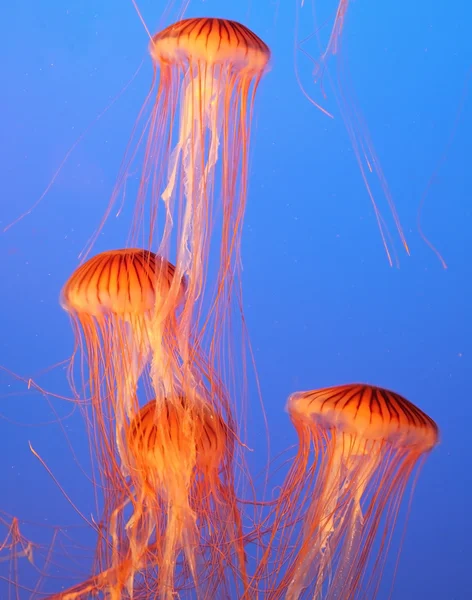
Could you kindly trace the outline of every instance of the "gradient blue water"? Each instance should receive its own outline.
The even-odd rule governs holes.
[[[471,60],[470,7],[464,2],[445,3],[359,0],[351,4],[345,31],[345,45],[355,89],[387,177],[411,247],[410,259],[398,247],[401,269],[389,268],[370,206],[339,111],[329,92],[324,104],[336,117],[329,121],[303,97],[294,75],[295,0],[283,2],[226,0],[202,2],[191,0],[188,15],[214,15],[243,20],[273,48],[273,62],[258,95],[252,142],[251,177],[243,241],[245,308],[276,453],[295,441],[283,406],[291,391],[360,380],[387,386],[405,395],[436,419],[441,429],[441,443],[428,460],[417,485],[394,594],[397,600],[466,600],[472,597],[470,566],[472,555],[472,405],[469,386],[472,361],[470,302],[471,257],[470,158],[472,154],[472,96],[466,100],[454,141],[426,199],[423,224],[450,266],[445,272],[417,234],[416,215],[419,199],[448,142]],[[3,7],[0,27],[3,85],[0,99],[2,126],[0,149],[2,176],[0,219],[4,227],[39,197],[73,142],[128,82],[146,54],[147,37],[130,1],[41,3],[27,0]],[[69,356],[73,344],[69,323],[58,304],[59,289],[77,264],[77,257],[105,209],[134,120],[148,89],[152,69],[147,59],[136,79],[76,148],[45,199],[32,214],[0,237],[0,363],[28,378]],[[88,516],[93,509],[91,486],[72,455],[60,425],[56,416],[47,400],[5,374],[0,375],[0,510],[46,525],[82,522],[28,447],[28,440],[42,456],[79,509]],[[75,414],[62,423],[82,465],[87,470],[83,425]],[[112,220],[99,241],[102,248],[122,245],[128,224],[124,217]],[[150,30],[157,28],[164,3],[141,0],[139,4]],[[67,395],[64,372],[60,369],[39,376],[45,386]],[[318,94],[310,79],[310,62],[298,54],[300,75],[309,92]],[[320,0],[320,22],[334,15],[335,0]],[[310,32],[307,6],[300,14],[302,36]],[[72,405],[58,402],[54,405],[62,416],[69,414]],[[0,599],[9,597],[0,580]],[[316,53],[314,41],[305,47]]]

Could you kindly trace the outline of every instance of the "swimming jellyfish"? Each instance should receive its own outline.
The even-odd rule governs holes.
[[[376,596],[403,494],[415,466],[422,461],[438,442],[438,429],[433,420],[413,404],[398,394],[379,387],[362,384],[350,384],[294,394],[289,398],[287,408],[299,438],[299,450],[281,492],[277,514],[284,514],[293,523],[302,518],[302,527],[282,530],[282,536],[298,535],[297,549],[277,588],[280,592],[278,597],[297,600],[307,587],[314,598],[351,600],[366,594],[370,599]],[[379,543],[373,564],[368,564],[373,545],[380,530]],[[315,459],[310,461],[311,450]]]
[[[98,254],[76,269],[62,290],[61,303],[71,318],[76,344],[71,365],[71,386],[82,399],[90,398],[92,413],[90,422],[94,424],[93,433],[99,453],[99,466],[107,464],[118,454],[122,456],[126,424],[139,410],[136,393],[139,379],[146,365],[150,364],[155,394],[175,393],[175,374],[179,372],[174,363],[177,331],[176,312],[185,293],[184,282],[174,278],[175,268],[171,263],[149,251],[138,249],[108,251]],[[81,352],[81,374],[84,388],[78,393],[74,384],[74,358],[79,348]]]
[[[245,26],[233,21],[214,18],[192,18],[175,23],[153,36],[149,48],[155,69],[155,78],[146,105],[152,101],[151,113],[146,117],[145,131],[147,135],[130,239],[130,244],[142,243],[166,257],[174,260],[179,277],[186,277],[187,289],[180,318],[181,340],[182,346],[180,350],[184,366],[191,361],[187,340],[192,339],[191,330],[198,330],[200,338],[207,334],[209,358],[212,364],[221,359],[223,330],[232,295],[232,290],[240,269],[240,242],[248,185],[248,163],[251,122],[255,95],[260,81],[268,66],[270,51],[266,44]],[[125,158],[122,173],[118,178],[117,189],[122,187],[138,150],[132,149]],[[217,249],[214,281],[208,278],[209,250],[211,241]],[[109,214],[116,197],[115,192],[105,217]],[[158,217],[163,219],[163,226],[158,226]]]

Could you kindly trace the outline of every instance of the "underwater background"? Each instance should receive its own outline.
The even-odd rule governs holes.
[[[313,63],[294,43],[314,33],[310,1],[296,11],[296,0],[191,0],[185,16],[216,16],[242,21],[272,48],[271,68],[258,90],[252,131],[249,187],[242,246],[244,306],[271,439],[271,457],[297,443],[285,409],[286,398],[295,391],[357,381],[381,385],[408,397],[438,423],[442,441],[428,458],[417,481],[392,597],[398,600],[466,600],[472,597],[472,401],[470,381],[472,358],[471,280],[472,276],[472,218],[470,183],[472,148],[472,99],[468,77],[472,57],[471,8],[466,2],[352,1],[344,28],[343,55],[349,66],[352,92],[364,116],[410,245],[411,257],[405,253],[387,208],[380,204],[395,243],[399,266],[388,264],[371,205],[337,103],[326,78],[325,99],[312,78]],[[36,525],[36,535],[50,541],[54,525],[65,526],[74,544],[92,547],[93,540],[77,511],[89,517],[94,505],[93,487],[86,475],[88,446],[82,419],[70,402],[45,397],[11,374],[33,379],[50,392],[70,397],[63,363],[72,352],[73,338],[68,317],[59,304],[59,291],[78,263],[78,256],[103,217],[134,122],[153,78],[147,51],[148,37],[130,0],[45,2],[24,1],[3,6],[0,37],[3,79],[0,101],[2,122],[0,228],[6,227],[40,198],[54,176],[53,186],[30,214],[0,235],[0,364],[8,370],[0,372],[0,511]],[[251,377],[248,438],[253,471],[264,468],[267,448],[257,389]],[[128,233],[130,209],[126,205],[118,216],[108,220],[95,250],[122,247]],[[178,13],[177,2],[162,21],[165,1],[139,0],[139,7],[151,33],[170,23]],[[317,19],[325,44],[336,8],[336,0],[317,0]],[[418,233],[417,212],[426,189],[421,221],[424,230],[448,265],[446,270]],[[18,558],[18,580],[27,587],[33,576],[25,558]],[[300,82],[309,95],[334,115],[331,120],[314,107],[301,92]],[[29,442],[54,474],[70,501],[30,449]],[[317,57],[317,41],[308,39],[302,49]],[[397,555],[389,554],[385,577],[394,572]],[[8,577],[9,562],[0,555],[0,575]],[[0,579],[0,600],[10,598],[8,585]],[[375,196],[382,202],[379,185],[373,180]],[[388,580],[378,597],[389,597]],[[406,515],[408,494],[400,517]]]

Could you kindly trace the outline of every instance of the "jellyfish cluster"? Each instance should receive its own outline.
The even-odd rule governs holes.
[[[240,23],[217,18],[196,18],[179,21],[153,36],[148,48],[156,71],[149,99],[151,107],[143,135],[144,157],[129,235],[124,247],[93,254],[93,243],[62,289],[60,303],[69,316],[75,340],[68,373],[73,395],[82,412],[97,471],[102,510],[90,576],[48,598],[170,599],[179,598],[220,599],[287,598],[339,599],[376,598],[402,498],[414,473],[438,441],[438,428],[431,418],[400,394],[372,385],[358,383],[293,393],[285,406],[299,440],[280,486],[270,491],[270,463],[264,497],[247,467],[243,409],[245,405],[244,335],[233,337],[237,318],[243,331],[240,247],[248,184],[248,163],[251,123],[257,90],[270,62],[270,49],[257,35]],[[348,5],[341,1],[333,33],[323,58],[335,51]],[[104,220],[110,214],[136,150],[130,147]],[[17,518],[0,548],[3,554],[22,540]],[[32,548],[25,539],[18,557],[28,555]]]

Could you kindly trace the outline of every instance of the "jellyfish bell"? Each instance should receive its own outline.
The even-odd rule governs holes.
[[[349,384],[349,385],[327,388],[313,392],[298,392],[291,395],[287,403],[287,410],[294,422],[301,421],[309,422],[327,430],[332,429],[343,435],[366,440],[370,443],[379,442],[416,449],[419,453],[429,452],[438,442],[438,429],[434,421],[409,401],[398,394],[378,387],[362,384]]]
[[[62,308],[77,317],[88,316],[98,318],[107,314],[119,315],[125,320],[132,321],[134,315],[152,315],[161,310],[169,296],[174,279],[175,268],[171,263],[149,251],[140,249],[122,249],[102,252],[88,260],[75,271],[62,289],[60,300]],[[182,302],[185,292],[185,283],[183,279],[177,287],[177,293],[173,303],[177,306]]]
[[[266,44],[245,26],[235,21],[216,18],[188,18],[180,21],[168,27],[154,36],[149,45],[149,50],[154,61],[163,64],[179,63],[186,65],[202,63],[207,66],[230,65],[234,70],[243,71],[252,71],[262,74],[268,66],[269,50]]]
[[[133,463],[137,466],[133,471],[141,478],[143,471],[139,466],[141,462],[146,465],[145,471],[147,480],[153,489],[160,488],[165,491],[169,489],[173,471],[182,459],[187,460],[191,470],[197,469],[209,475],[217,474],[228,443],[228,429],[224,421],[211,406],[197,399],[191,402],[185,397],[179,397],[172,399],[167,399],[163,402],[153,401],[147,403],[139,412],[129,426],[127,433],[127,447]]]
[[[278,513],[302,519],[302,527],[297,534],[284,529],[284,535],[298,535],[291,564],[277,587],[288,600],[297,600],[308,588],[313,597],[356,599],[364,594],[375,598],[401,502],[411,474],[438,442],[438,427],[432,419],[412,403],[398,394],[379,387],[362,384],[350,384],[294,394],[288,400],[287,409],[299,437],[299,449],[280,495]],[[381,543],[374,565],[368,564],[376,534],[381,531]]]

